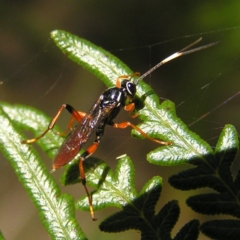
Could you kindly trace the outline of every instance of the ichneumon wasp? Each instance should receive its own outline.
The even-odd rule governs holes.
[[[104,133],[106,124],[116,128],[125,129],[123,128],[131,127],[137,131],[146,138],[161,145],[171,145],[172,143],[159,140],[150,137],[139,128],[130,122],[114,123],[114,120],[117,116],[122,108],[131,114],[135,108],[134,101],[134,97],[137,90],[137,86],[140,81],[162,65],[178,57],[204,49],[215,45],[216,43],[208,44],[197,48],[191,49],[190,48],[201,40],[201,38],[183,49],[171,55],[156,65],[144,74],[133,81],[133,77],[140,74],[136,73],[129,76],[121,76],[117,78],[115,87],[111,87],[104,91],[93,105],[87,114],[76,110],[70,104],[63,104],[51,121],[47,129],[39,136],[35,138],[27,140],[23,140],[22,143],[30,144],[45,136],[48,131],[52,130],[63,109],[66,109],[71,115],[67,130],[70,132],[58,150],[53,162],[53,171],[69,163],[80,151],[88,140],[91,135],[94,131],[96,136],[93,143],[86,151],[81,154],[79,162],[79,167],[80,177],[88,198],[90,211],[93,220],[96,220],[93,209],[92,203],[92,199],[86,186],[86,180],[83,165],[83,161],[95,152],[99,144]],[[76,126],[72,128],[74,120],[78,122]],[[138,115],[132,115],[133,118]]]

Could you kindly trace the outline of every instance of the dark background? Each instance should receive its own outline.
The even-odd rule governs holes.
[[[98,79],[65,57],[55,46],[48,35],[51,31],[57,29],[65,30],[84,38],[104,48],[119,57],[134,71],[145,72],[152,66],[172,53],[183,48],[198,38],[203,37],[202,45],[220,40],[220,45],[184,57],[166,65],[145,79],[162,99],[167,98],[176,103],[178,116],[187,124],[209,111],[239,91],[240,63],[239,55],[240,51],[240,5],[239,1],[176,1],[171,0],[152,1],[33,1],[10,1],[0,4],[0,79],[3,83],[0,87],[0,101],[29,105],[37,108],[53,116],[62,103],[69,103],[79,110],[87,111],[105,87]],[[111,130],[106,134],[95,156],[103,159],[114,168],[116,164],[116,157],[126,153],[133,159],[136,170],[136,186],[139,191],[146,181],[156,174],[163,177],[163,191],[157,210],[172,199],[179,199],[181,211],[179,223],[174,230],[174,234],[188,221],[196,217],[203,221],[215,218],[196,214],[188,208],[184,208],[186,197],[195,193],[195,191],[183,193],[168,187],[167,180],[168,176],[188,166],[164,167],[150,165],[146,160],[145,154],[157,146],[153,143],[131,139],[129,130]],[[37,211],[15,175],[10,164],[0,155],[0,227],[7,240],[18,239],[49,239],[40,221]],[[222,127],[227,123],[232,123],[239,131],[239,95],[190,128],[195,131],[214,147]],[[131,231],[115,235],[100,233],[97,225],[110,213],[110,209],[96,212],[99,222],[92,222],[89,213],[76,212],[80,224],[89,239],[139,239],[139,232]],[[83,194],[82,186],[63,187],[62,191],[74,194],[76,199]],[[64,128],[69,118],[68,114],[64,114],[59,123]],[[51,160],[43,154],[44,162],[51,168]],[[119,119],[128,119],[128,114],[122,114]],[[57,180],[63,170],[59,170],[55,175]],[[238,167],[236,163],[234,167],[236,173]],[[208,83],[208,87],[201,89]],[[200,239],[206,239],[201,235]]]

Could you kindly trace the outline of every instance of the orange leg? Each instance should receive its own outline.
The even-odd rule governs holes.
[[[122,79],[129,79],[129,76],[127,75],[122,75],[124,76],[119,76],[117,79],[116,83],[116,87],[119,88],[121,87],[121,83]]]
[[[124,107],[125,112],[126,111],[128,111],[131,118],[135,118],[140,114],[136,113],[138,114],[134,114],[132,115],[133,110],[134,112],[135,107],[135,103],[131,103],[127,105]]]
[[[138,72],[136,72],[130,75],[126,75],[120,76],[117,78],[116,84],[116,87],[120,88],[121,87],[121,83],[122,79],[130,79],[135,76],[139,76],[141,74]]]
[[[74,116],[72,116],[68,124],[67,129],[63,132],[55,132],[57,135],[62,136],[66,136],[72,128],[74,120],[76,120]],[[82,119],[86,114],[86,113],[79,111],[78,110],[78,115],[80,116],[79,120],[76,121],[80,122]]]
[[[86,185],[86,181],[85,172],[83,166],[83,161],[90,156],[95,152],[99,144],[99,140],[95,140],[95,142],[82,154],[80,158],[79,165],[80,177],[82,181],[82,184],[84,188],[88,198],[89,205],[90,211],[92,218],[93,221],[97,220],[97,218],[95,218],[94,213],[92,202],[92,199],[90,195]]]
[[[133,103],[131,103],[127,105],[124,107],[124,110],[130,112],[131,113],[135,108],[135,104]]]
[[[26,140],[23,140],[22,143],[27,144],[29,144],[35,142],[44,136],[45,136],[48,131],[52,130],[55,124],[63,110],[64,109],[66,108],[68,112],[72,115],[72,117],[68,125],[67,132],[70,128],[71,129],[74,119],[76,119],[79,123],[83,117],[84,115],[85,117],[85,113],[80,112],[76,111],[73,107],[67,104],[63,104],[51,121],[47,129],[38,137]],[[62,134],[60,133],[59,133],[60,135]]]
[[[139,128],[132,124],[133,123],[127,122],[123,122],[118,124],[116,122],[115,124],[114,122],[113,127],[117,128],[124,129],[128,127],[131,127],[137,131],[143,136],[148,139],[159,144],[164,145],[170,145],[173,143],[169,142],[166,142],[152,138],[150,137]]]

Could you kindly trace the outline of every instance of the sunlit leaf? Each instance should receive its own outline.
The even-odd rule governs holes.
[[[33,115],[33,111],[25,108],[23,106],[11,107],[5,104],[1,104],[0,113],[0,148],[6,158],[11,164],[16,174],[36,206],[40,214],[42,222],[52,239],[86,239],[75,219],[73,199],[70,195],[65,194],[61,194],[59,188],[41,161],[35,150],[31,147],[25,144],[20,144],[23,137],[19,130],[19,126],[25,127],[27,129],[30,127],[36,127],[36,122],[31,125],[31,121],[26,120],[27,113],[31,112]],[[40,117],[38,112],[37,117],[38,119]],[[13,116],[17,117],[12,119]]]

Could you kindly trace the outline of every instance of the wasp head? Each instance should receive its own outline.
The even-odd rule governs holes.
[[[135,96],[136,90],[136,84],[127,79],[125,79],[121,81],[121,87],[127,95],[128,96],[131,98],[133,98]]]

